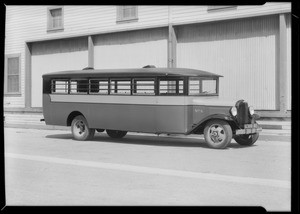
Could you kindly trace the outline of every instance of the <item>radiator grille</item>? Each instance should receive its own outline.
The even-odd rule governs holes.
[[[243,100],[241,100],[236,103],[237,113],[237,120],[240,126],[242,126],[242,125],[250,123],[248,110],[248,103]]]

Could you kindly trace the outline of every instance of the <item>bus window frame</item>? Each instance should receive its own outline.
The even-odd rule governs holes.
[[[219,78],[217,77],[188,77],[187,84],[188,88],[187,86],[187,95],[190,96],[219,96]],[[194,80],[192,79],[197,80],[215,80],[216,82],[216,93],[207,93],[209,94],[204,93],[190,94],[190,80]],[[199,86],[200,88],[200,83]]]
[[[89,87],[89,94],[94,95],[110,95],[110,79],[108,78],[90,78],[88,79]],[[91,80],[103,81],[107,81],[107,89],[101,89],[103,90],[107,90],[107,93],[102,93],[98,92],[101,90],[100,89],[99,87],[99,91],[97,92],[91,92]],[[100,87],[100,85],[98,86]]]
[[[118,95],[125,96],[132,95],[132,78],[128,77],[123,78],[113,77],[114,78],[109,78],[109,94],[107,95]],[[129,82],[130,89],[120,89],[116,88],[112,89],[111,87],[112,85],[112,81],[129,81],[130,83]],[[120,90],[120,91],[124,90],[128,90],[131,91],[127,94],[128,93],[121,93],[113,92],[113,93],[111,92],[116,90]],[[118,86],[118,84],[114,83],[114,87]]]
[[[185,96],[186,94],[186,79],[183,75],[183,77],[159,77],[157,80],[157,86],[158,92],[157,90],[157,95],[162,96]],[[161,93],[160,90],[160,81],[176,81],[176,92],[174,93]],[[183,86],[182,93],[179,93],[180,89],[179,88],[179,82],[181,80],[183,81],[182,86]]]
[[[69,93],[70,95],[83,94],[89,94],[90,90],[89,92],[89,82],[88,78],[70,78],[69,81]],[[84,80],[87,81],[88,87],[87,86],[87,91],[85,92],[78,92],[78,81],[82,80],[80,81]],[[77,88],[76,86],[76,92],[71,92],[72,81],[77,81],[77,86],[76,84]]]
[[[156,86],[157,82],[156,78],[155,77],[151,78],[153,77],[148,77],[142,78],[144,77],[140,78],[142,77],[138,78],[132,78],[131,89],[131,95],[136,96],[156,96],[157,94]],[[139,93],[134,91],[137,91],[136,85],[135,81],[153,81],[153,89],[139,89],[142,90],[153,90],[154,93]],[[150,86],[152,86],[151,84]]]
[[[51,78],[50,89],[50,94],[69,94],[70,92],[70,79],[65,78],[63,79],[57,78],[53,78],[52,80]],[[57,89],[55,88],[54,87],[55,91],[53,91],[53,86],[56,86],[56,83],[53,82],[57,82],[55,81],[65,81],[67,84],[67,92],[57,92]]]

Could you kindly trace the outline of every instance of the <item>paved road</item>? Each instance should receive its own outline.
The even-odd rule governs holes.
[[[74,141],[69,131],[5,128],[5,165],[6,193],[7,205],[175,205],[212,206],[216,205],[227,206],[262,206],[269,211],[276,210],[290,210],[291,196],[290,182],[291,164],[291,147],[290,136],[280,133],[273,132],[268,134],[262,134],[258,142],[252,147],[241,147],[233,140],[227,149],[223,150],[208,149],[202,137],[160,136],[129,133],[124,139],[111,139],[104,133],[97,133],[93,140],[84,142]]]

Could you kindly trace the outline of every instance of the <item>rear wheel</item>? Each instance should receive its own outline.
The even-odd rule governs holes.
[[[72,120],[71,129],[73,136],[75,140],[83,141],[88,140],[93,138],[95,131],[95,129],[93,129],[89,128],[88,124],[84,116],[80,115],[78,115]]]
[[[222,149],[224,148],[231,142],[232,138],[232,130],[229,124],[225,121],[215,119],[217,120],[212,120],[208,122],[207,123],[204,130],[204,136],[205,140],[209,147],[217,149]]]
[[[123,138],[127,133],[127,131],[112,130],[106,130],[107,134],[112,138]]]
[[[254,133],[256,134],[250,134],[236,135],[234,138],[237,143],[244,146],[250,146],[254,144],[257,140],[259,136],[259,133]]]

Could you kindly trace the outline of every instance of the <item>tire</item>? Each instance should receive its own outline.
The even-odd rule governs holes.
[[[257,133],[250,135],[251,134],[238,135],[237,134],[234,138],[237,143],[244,146],[252,146],[257,140],[259,136],[259,133]]]
[[[231,142],[232,138],[232,130],[230,126],[226,121],[216,119],[208,122],[207,123],[204,130],[204,137],[206,142],[210,148],[218,149],[222,149],[226,148],[229,143]]]
[[[71,129],[73,136],[75,140],[84,141],[92,139],[94,135],[95,131],[95,129],[93,129],[89,128],[88,124],[84,116],[80,115],[78,115],[72,120]]]
[[[107,134],[112,138],[123,138],[127,133],[127,131],[112,130],[106,130]]]

